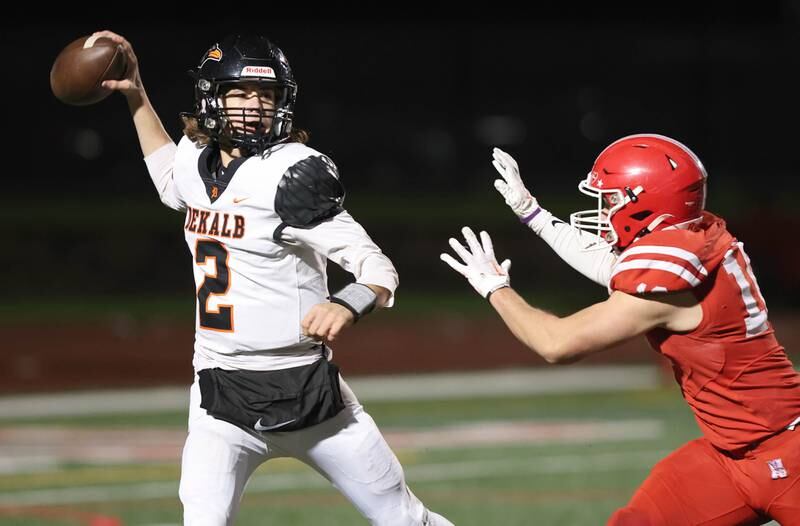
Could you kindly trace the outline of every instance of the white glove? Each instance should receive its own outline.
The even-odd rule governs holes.
[[[462,233],[469,248],[464,247],[460,242],[453,238],[449,238],[450,245],[465,264],[460,263],[447,253],[441,253],[440,258],[456,271],[463,275],[481,296],[488,299],[490,294],[501,288],[510,286],[509,270],[512,262],[507,259],[500,265],[496,261],[490,236],[484,231],[480,232],[482,247],[472,230],[468,227],[462,227]]]
[[[495,146],[493,150],[493,165],[503,178],[494,180],[494,186],[503,197],[505,201],[523,223],[528,224],[541,210],[536,199],[530,193],[522,181],[516,161],[508,154]]]

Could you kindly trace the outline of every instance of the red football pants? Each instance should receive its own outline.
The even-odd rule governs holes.
[[[611,526],[677,526],[682,525],[724,526],[757,525],[776,519],[782,526],[800,526],[800,428],[794,431],[785,431],[763,442],[753,449],[738,457],[728,456],[718,451],[705,438],[694,440],[681,447],[657,464],[626,506],[612,515],[607,524]]]

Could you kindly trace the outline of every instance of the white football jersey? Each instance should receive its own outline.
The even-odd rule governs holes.
[[[169,207],[187,212],[184,227],[186,241],[191,253],[197,293],[195,350],[195,370],[212,367],[258,370],[278,369],[311,363],[320,357],[319,343],[303,336],[300,322],[313,305],[328,301],[326,263],[329,258],[356,276],[356,282],[383,286],[393,293],[399,281],[394,267],[361,226],[345,211],[311,228],[285,228],[282,242],[273,241],[273,234],[282,222],[274,207],[277,186],[289,167],[306,158],[323,154],[300,143],[289,143],[273,147],[264,157],[256,156],[233,160],[217,180],[203,167],[212,151],[183,137],[178,146],[167,144],[145,159],[162,201]]]

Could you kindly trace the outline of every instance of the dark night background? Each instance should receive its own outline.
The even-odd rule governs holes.
[[[60,49],[76,38],[106,27],[126,36],[135,46],[147,92],[174,140],[180,138],[179,112],[192,109],[192,84],[186,73],[213,42],[236,30],[263,32],[287,54],[300,87],[294,125],[311,131],[311,145],[334,158],[349,194],[345,203],[399,267],[401,290],[435,294],[472,293],[467,284],[437,259],[464,223],[491,232],[498,256],[513,258],[512,283],[534,295],[602,294],[569,269],[515,219],[492,186],[491,148],[496,144],[516,157],[527,185],[543,205],[561,217],[594,204],[576,189],[602,147],[619,137],[636,132],[663,133],[686,143],[701,157],[709,173],[708,208],[726,218],[733,233],[745,242],[763,291],[771,307],[795,307],[800,285],[797,270],[798,127],[798,67],[800,63],[800,6],[790,1],[756,3],[743,10],[716,3],[698,7],[642,4],[635,9],[546,9],[529,18],[493,17],[491,10],[467,12],[461,19],[386,18],[298,16],[306,8],[295,4],[298,17],[137,15],[108,18],[9,13],[0,24],[4,50],[4,140],[6,149],[2,207],[5,313],[59,299],[177,297],[191,301],[193,286],[181,229],[183,216],[162,207],[145,169],[124,99],[117,94],[91,107],[69,107],[54,99],[49,88],[49,70]]]

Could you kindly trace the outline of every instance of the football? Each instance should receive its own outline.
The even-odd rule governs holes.
[[[100,84],[105,80],[118,80],[123,78],[126,72],[127,62],[122,46],[105,37],[84,36],[67,45],[57,56],[50,72],[50,83],[53,94],[60,100],[69,105],[82,106],[97,103],[113,92]]]

